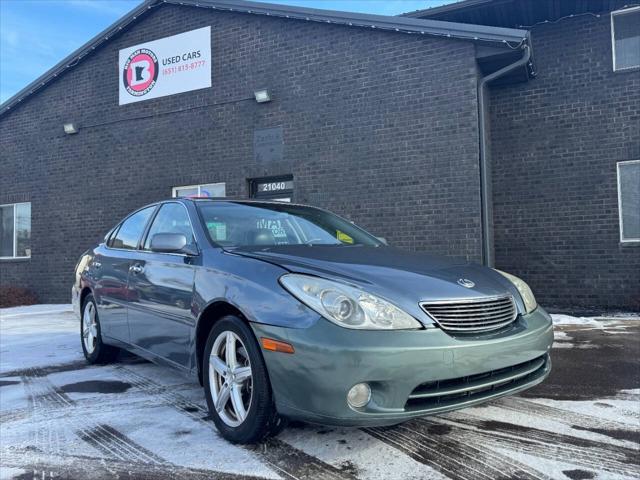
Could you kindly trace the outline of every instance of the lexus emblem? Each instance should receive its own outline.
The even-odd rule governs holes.
[[[458,284],[466,288],[473,288],[475,285],[476,284],[472,281],[468,279],[464,278],[461,278],[457,280],[457,282]]]

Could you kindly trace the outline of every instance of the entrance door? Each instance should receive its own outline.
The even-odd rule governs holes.
[[[267,177],[250,180],[250,188],[251,198],[263,200],[276,201],[291,202],[293,194],[293,175],[284,175],[286,176]]]

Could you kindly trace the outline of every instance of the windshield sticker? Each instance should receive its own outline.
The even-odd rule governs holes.
[[[282,225],[281,220],[259,219],[257,222],[257,229],[270,229],[275,239],[282,238],[287,239],[287,234],[285,229]]]
[[[214,241],[227,241],[227,227],[225,223],[217,222],[207,222],[207,228],[211,236]]]
[[[343,243],[353,244],[354,242],[353,238],[348,235],[345,233],[337,229],[336,234],[337,239]]]

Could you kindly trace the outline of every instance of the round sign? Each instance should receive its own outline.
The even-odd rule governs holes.
[[[157,57],[151,50],[144,48],[136,50],[130,54],[125,63],[123,73],[123,80],[126,91],[133,96],[142,96],[146,94],[155,86],[157,79],[159,70]]]

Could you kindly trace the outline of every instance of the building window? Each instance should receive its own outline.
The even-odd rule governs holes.
[[[613,64],[614,71],[622,71],[631,69],[640,68],[640,7],[635,7],[612,12],[611,18]]]
[[[4,259],[19,258],[29,258],[31,255],[31,203],[18,203],[10,204],[0,205],[0,258]]]
[[[617,165],[618,193],[619,220],[620,226],[620,238],[622,243],[631,242],[640,242],[640,160],[620,162]]]
[[[173,187],[172,192],[173,197],[226,197],[226,183],[215,183],[213,184],[208,184]]]

